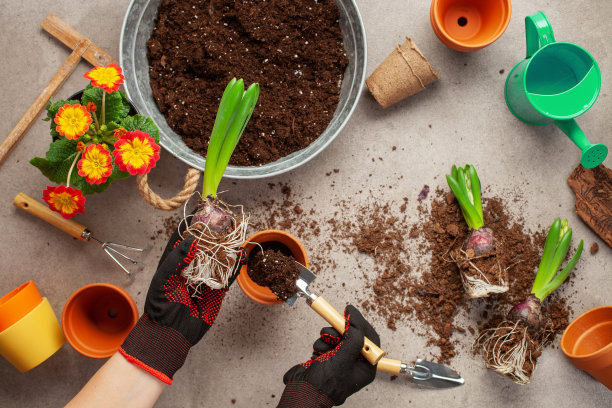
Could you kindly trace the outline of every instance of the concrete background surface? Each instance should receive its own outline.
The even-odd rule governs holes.
[[[574,213],[574,197],[565,180],[579,161],[579,150],[555,127],[531,127],[516,120],[504,105],[503,86],[507,73],[525,55],[524,17],[542,9],[549,17],[557,39],[574,42],[587,48],[599,63],[603,78],[600,99],[578,121],[591,140],[612,146],[612,54],[609,41],[612,36],[612,3],[604,0],[514,0],[510,27],[496,43],[476,53],[459,53],[445,47],[430,29],[428,1],[357,0],[365,26],[368,44],[368,75],[407,34],[412,36],[432,65],[441,72],[441,79],[426,90],[384,111],[365,90],[348,126],[328,148],[308,164],[282,176],[256,181],[223,182],[227,201],[255,208],[264,199],[280,198],[280,192],[268,190],[268,183],[289,183],[293,190],[293,200],[331,217],[338,201],[348,199],[355,208],[371,199],[362,189],[390,183],[395,187],[379,194],[380,201],[399,202],[406,195],[411,219],[416,220],[416,197],[424,184],[446,187],[443,177],[453,163],[473,163],[492,194],[510,198],[519,195],[515,213],[524,217],[529,229],[548,224],[557,216],[568,217],[576,238],[584,238],[587,250],[594,241],[601,247],[596,256],[585,252],[575,272],[579,276],[572,295],[573,317],[597,305],[612,304],[612,252]],[[0,169],[0,217],[3,233],[0,242],[0,294],[32,278],[60,316],[65,300],[78,288],[91,282],[110,282],[126,288],[142,310],[146,292],[165,239],[151,239],[171,214],[153,209],[138,195],[134,178],[115,183],[104,195],[88,196],[86,213],[76,219],[91,228],[97,237],[138,246],[153,245],[131,282],[94,243],[80,243],[43,222],[17,210],[11,203],[18,191],[39,199],[47,181],[27,160],[45,154],[49,143],[48,124],[37,119]],[[283,390],[282,375],[293,365],[306,360],[323,321],[305,305],[268,307],[253,303],[236,285],[229,293],[216,325],[191,352],[188,360],[159,400],[158,407],[231,407],[274,406]],[[0,91],[0,138],[4,139],[71,51],[39,28],[47,13],[54,13],[118,59],[118,42],[128,0],[86,1],[60,0],[19,1],[0,0]],[[401,378],[391,382],[388,374],[381,374],[369,387],[346,401],[346,407],[466,406],[611,407],[612,392],[572,366],[557,347],[544,350],[531,385],[519,386],[487,370],[464,347],[451,363],[466,379],[465,387],[443,391],[418,389]],[[67,345],[32,371],[20,375],[7,361],[0,359],[0,407],[34,407],[63,406],[104,362],[86,358]],[[334,270],[316,270],[327,282],[318,288],[338,309],[355,300],[355,293],[363,293],[362,273],[370,261],[345,257],[339,248],[329,250],[339,266]],[[406,323],[393,332],[376,315],[367,315],[378,329],[388,354],[408,361],[431,352]],[[179,189],[187,166],[165,151],[150,178],[160,195],[171,196]],[[65,97],[84,87],[88,63],[82,62],[56,95]],[[339,169],[330,188],[324,174],[335,168]],[[311,253],[317,250],[317,242],[304,242]],[[380,156],[386,159],[372,164],[370,158]],[[612,167],[610,156],[604,163]]]

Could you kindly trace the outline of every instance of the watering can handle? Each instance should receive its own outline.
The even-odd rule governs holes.
[[[538,11],[538,12],[525,18],[526,41],[527,45],[527,54],[526,58],[529,58],[535,54],[540,47],[555,42],[555,40],[551,24],[546,16],[542,11]]]

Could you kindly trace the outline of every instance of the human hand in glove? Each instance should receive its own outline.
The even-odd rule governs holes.
[[[190,348],[198,342],[215,322],[225,295],[241,267],[247,260],[246,250],[242,250],[234,266],[234,272],[227,287],[222,289],[212,289],[205,285],[201,286],[199,293],[195,294],[186,284],[181,272],[196,257],[197,241],[192,235],[181,241],[180,227],[170,239],[160,259],[159,265],[148,290],[143,314],[118,351],[130,362],[137,365],[166,383],[171,385],[173,375],[184,363]]]
[[[361,356],[360,352],[364,344],[364,335],[380,347],[380,340],[378,334],[355,307],[348,305],[345,310],[345,333],[341,334],[331,327],[326,327],[321,330],[320,337],[313,345],[314,352],[311,359],[290,369],[284,376],[283,380],[286,386],[278,406],[282,408],[303,407],[323,408],[343,404],[346,398],[358,391],[373,381],[376,375],[376,366],[371,364]]]

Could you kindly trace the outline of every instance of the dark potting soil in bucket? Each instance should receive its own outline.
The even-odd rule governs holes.
[[[339,25],[339,12],[334,0],[254,1],[211,0],[206,2],[185,0],[164,0],[158,8],[158,17],[151,37],[147,43],[151,83],[154,97],[169,126],[196,152],[205,156],[219,101],[225,86],[233,77],[244,78],[247,84],[258,82],[261,87],[261,96],[252,118],[230,161],[233,165],[254,166],[269,163],[308,146],[326,129],[339,102],[340,85],[348,62]]]
[[[261,286],[269,287],[272,292],[280,299],[285,301],[296,293],[296,281],[300,274],[299,266],[295,262],[295,260],[290,251],[285,245],[275,242],[267,242],[261,244],[263,250],[258,246],[253,250],[249,257],[248,266],[248,275],[254,282]]]

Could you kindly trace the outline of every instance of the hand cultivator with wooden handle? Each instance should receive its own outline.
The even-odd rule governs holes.
[[[367,361],[374,365],[378,364],[376,369],[394,374],[404,374],[414,383],[432,388],[451,388],[464,384],[464,379],[453,370],[443,365],[420,359],[416,360],[414,365],[410,366],[402,361],[385,358],[386,353],[365,336],[361,353]],[[296,280],[297,293],[286,301],[290,306],[294,304],[298,297],[305,297],[308,304],[338,332],[343,334],[345,329],[345,318],[338,312],[322,297],[311,292],[308,287],[316,277],[314,273],[296,261],[300,268],[300,277]]]
[[[142,252],[146,250],[122,244],[110,242],[103,242],[94,237],[90,231],[84,226],[72,220],[65,219],[58,213],[51,210],[46,206],[40,203],[23,193],[19,193],[14,200],[14,205],[19,208],[45,221],[59,229],[76,238],[86,242],[92,240],[100,244],[102,248],[122,269],[128,276],[131,276],[130,271],[119,261],[118,256],[133,264],[139,263],[118,249]]]

